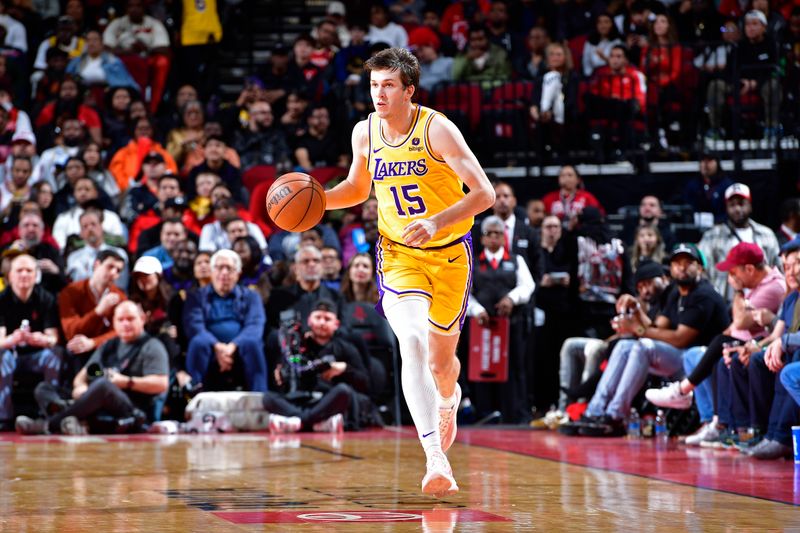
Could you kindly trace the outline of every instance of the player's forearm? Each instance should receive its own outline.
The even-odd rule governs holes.
[[[470,191],[459,201],[437,214],[431,217],[439,229],[453,225],[465,219],[479,214],[493,206],[495,201],[495,196],[494,189],[478,189]]]
[[[367,187],[357,186],[349,181],[345,180],[332,189],[326,191],[326,209],[331,210],[346,208],[363,203],[368,199],[371,185],[371,181],[367,181]]]

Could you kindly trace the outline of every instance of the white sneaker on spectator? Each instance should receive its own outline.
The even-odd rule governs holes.
[[[295,433],[301,430],[302,423],[300,417],[290,417],[274,414],[269,414],[269,429],[271,434],[280,434]]]
[[[78,418],[74,416],[68,416],[60,421],[60,430],[62,435],[72,435],[76,436],[81,435],[86,435],[89,433]]]
[[[24,415],[16,416],[15,425],[15,429],[17,433],[24,435],[40,435],[49,433],[48,429],[47,420],[43,419],[33,419]]]
[[[719,439],[720,434],[716,419],[716,416],[712,421],[705,423],[694,433],[686,437],[685,444],[691,446],[697,446],[704,442],[710,443]]]
[[[336,433],[344,432],[344,419],[342,414],[338,413],[324,420],[313,425],[313,431],[317,432]]]
[[[658,389],[652,388],[647,390],[645,393],[647,400],[660,407],[664,407],[678,409],[690,409],[693,399],[693,391],[686,394],[681,393],[680,388],[680,381],[677,381]]]
[[[449,496],[457,493],[459,489],[453,476],[449,462],[445,454],[441,452],[433,452],[428,458],[426,466],[427,470],[422,482],[422,492],[426,494],[431,494],[437,497]]]
[[[445,453],[451,446],[455,439],[457,431],[457,422],[456,422],[458,406],[460,406],[462,394],[460,386],[456,383],[454,392],[455,400],[451,407],[443,408],[439,408],[439,425],[440,441],[442,449]]]

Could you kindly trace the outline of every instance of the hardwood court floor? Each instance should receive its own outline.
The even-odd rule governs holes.
[[[450,456],[462,492],[440,501],[420,494],[419,485],[423,470],[423,455],[412,430],[403,429],[331,436],[273,437],[262,433],[213,436],[23,437],[0,434],[0,532],[83,532],[264,531],[363,532],[416,531],[432,532],[581,531],[723,531],[727,532],[800,531],[800,472],[790,462],[759,463],[729,452],[679,448],[657,449],[652,442],[570,438],[547,432],[462,428]]]

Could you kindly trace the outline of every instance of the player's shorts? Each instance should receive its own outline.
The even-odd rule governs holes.
[[[442,334],[457,334],[463,327],[472,280],[473,256],[471,234],[467,234],[446,246],[422,249],[406,246],[379,236],[376,248],[376,266],[380,299],[378,310],[382,312],[381,304],[384,294],[388,292],[393,293],[400,297],[416,296],[428,299],[431,303],[428,318],[429,325],[432,330]]]

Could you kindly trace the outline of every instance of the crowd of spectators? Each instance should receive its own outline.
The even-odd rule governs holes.
[[[0,72],[0,199],[2,264],[0,330],[0,425],[23,432],[127,431],[168,416],[182,418],[182,402],[198,392],[235,389],[262,393],[273,431],[334,430],[377,423],[372,408],[390,399],[393,339],[378,313],[374,255],[378,216],[375,198],[300,234],[280,231],[263,218],[263,189],[279,173],[292,168],[312,173],[349,165],[349,127],[372,109],[362,62],[385,46],[409,46],[422,63],[421,98],[433,98],[441,82],[474,82],[483,92],[515,79],[534,82],[523,111],[555,143],[570,143],[583,105],[592,118],[591,139],[615,147],[636,142],[638,117],[669,145],[669,131],[684,134],[695,113],[685,106],[687,69],[698,70],[709,97],[709,130],[716,136],[727,122],[710,98],[757,93],[764,102],[763,125],[771,135],[779,128],[795,74],[800,13],[790,5],[724,3],[718,10],[705,1],[670,3],[636,1],[607,6],[601,2],[397,2],[372,6],[367,21],[347,13],[344,4],[332,1],[312,33],[274,47],[270,60],[244,81],[237,101],[220,104],[212,92],[213,54],[222,37],[218,14],[185,4],[175,20],[156,3],[128,0],[114,19],[75,0],[37,12],[6,0],[0,1],[0,26],[6,30]],[[557,190],[519,205],[512,184],[495,181],[496,205],[475,224],[475,281],[468,309],[472,327],[486,327],[494,317],[509,317],[509,383],[502,385],[462,382],[466,401],[480,418],[494,414],[505,423],[526,423],[555,404],[547,419],[575,435],[619,435],[650,374],[683,381],[647,393],[651,402],[678,410],[696,403],[703,426],[687,443],[736,444],[762,458],[787,454],[787,428],[797,423],[798,377],[795,300],[798,281],[800,202],[786,200],[777,232],[752,220],[752,192],[723,173],[716,155],[708,153],[682,195],[706,230],[697,244],[676,242],[658,197],[644,196],[636,214],[613,229],[599,200],[586,190],[576,166],[561,167]],[[764,58],[783,64],[783,70],[743,77],[737,68]],[[15,418],[26,386],[36,401],[33,412]],[[574,402],[587,410],[569,421],[566,412]],[[305,354],[303,370],[289,346]],[[735,44],[741,23],[747,43]]]

